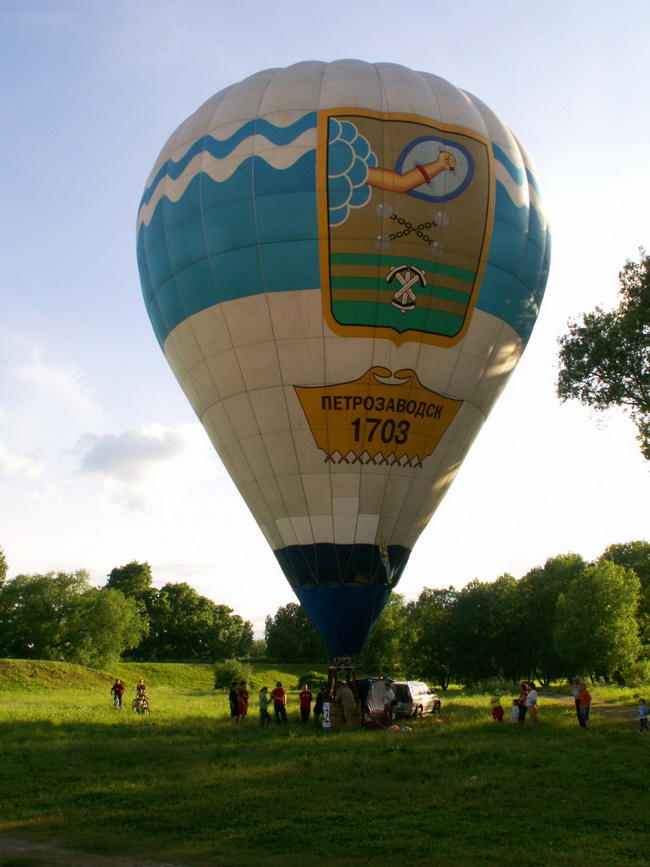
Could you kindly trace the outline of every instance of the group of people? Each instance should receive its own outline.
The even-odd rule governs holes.
[[[248,714],[249,702],[249,694],[246,681],[232,682],[229,694],[230,716],[231,724],[234,725],[244,722]]]
[[[528,712],[531,720],[532,727],[536,729],[538,725],[538,694],[533,682],[523,682],[519,685],[520,689],[519,697],[513,699],[509,723],[523,726]],[[580,727],[590,729],[590,711],[592,699],[590,692],[580,678],[573,678],[573,695],[577,719]],[[506,695],[505,691],[497,689],[490,701],[493,719],[499,722],[503,722],[504,710],[500,700]],[[641,732],[649,730],[650,711],[644,698],[639,698],[638,703],[639,728]]]
[[[273,720],[270,711],[272,706],[276,725],[281,725],[288,722],[286,707],[287,703],[287,694],[283,686],[282,682],[278,681],[274,689],[270,691],[267,685],[260,689],[258,697],[259,715],[259,727],[263,728],[271,724]],[[304,683],[299,694],[299,706],[302,723],[309,723],[312,711],[317,725],[323,712],[323,703],[328,689],[323,685],[315,696]],[[246,681],[232,683],[229,696],[231,724],[235,725],[243,723],[248,715],[249,697]]]
[[[538,695],[534,682],[521,682],[519,685],[520,693],[518,697],[512,700],[512,704],[509,721],[512,725],[524,725],[528,713],[531,721],[532,728],[537,729],[538,725]],[[504,709],[502,705],[502,698],[506,695],[505,691],[496,689],[490,703],[492,710],[492,718],[502,724],[504,717]]]
[[[110,692],[114,697],[115,704],[118,709],[122,709],[123,701],[123,696],[126,690],[126,688],[120,679],[116,679],[112,687]],[[136,701],[145,701],[147,697],[146,687],[143,679],[140,679],[136,687]]]
[[[273,720],[268,709],[272,703],[276,725],[281,725],[288,722],[286,710],[287,694],[282,684],[279,680],[274,688],[269,694],[268,687],[262,686],[259,695],[259,726],[263,728],[271,724]],[[299,707],[302,724],[308,723],[313,711],[314,721],[318,725],[323,712],[323,704],[327,694],[326,686],[321,686],[314,700],[314,696],[307,684],[302,684],[299,696]]]

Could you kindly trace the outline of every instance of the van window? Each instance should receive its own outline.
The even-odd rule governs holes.
[[[408,686],[405,684],[393,684],[393,688],[395,696],[396,701],[401,702],[406,702],[410,700],[410,694],[409,696]]]

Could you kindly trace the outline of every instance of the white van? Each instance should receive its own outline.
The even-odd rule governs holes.
[[[423,682],[409,681],[405,682],[393,682],[392,687],[395,697],[395,703],[393,707],[393,714],[395,718],[413,717],[420,718],[440,711],[441,703],[436,693]]]

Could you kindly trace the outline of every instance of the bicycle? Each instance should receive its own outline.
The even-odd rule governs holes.
[[[145,695],[140,695],[135,697],[132,702],[132,711],[139,714],[150,715],[150,710],[147,698]]]

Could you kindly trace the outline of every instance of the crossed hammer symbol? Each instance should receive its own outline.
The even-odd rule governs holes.
[[[426,281],[424,272],[413,266],[405,264],[391,268],[389,273],[385,279],[389,284],[396,278],[402,287],[394,293],[391,303],[403,313],[414,308],[417,300],[415,293],[411,288],[414,284],[419,283],[423,289],[426,285]]]

